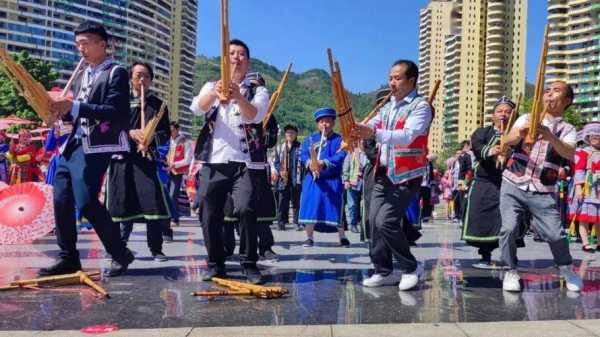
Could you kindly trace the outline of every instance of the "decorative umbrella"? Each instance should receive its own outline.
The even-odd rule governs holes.
[[[12,115],[2,118],[0,118],[0,129],[5,130],[3,129],[7,129],[10,126],[15,124],[20,125],[25,125],[34,124],[35,122],[15,116],[16,115]]]
[[[22,184],[13,185],[0,190],[0,244],[11,244],[28,243],[49,233],[54,227],[55,223],[54,218],[52,186],[42,183],[27,182]]]

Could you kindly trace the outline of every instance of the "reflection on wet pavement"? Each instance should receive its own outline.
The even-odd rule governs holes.
[[[358,236],[349,236],[353,243],[352,248],[337,248],[335,235],[316,235],[317,245],[313,248],[302,248],[303,233],[273,231],[279,244],[275,247],[281,261],[261,263],[270,285],[280,285],[290,289],[290,295],[280,300],[261,300],[245,297],[196,298],[189,295],[193,291],[215,288],[213,284],[200,282],[200,275],[206,264],[199,226],[176,227],[175,243],[166,244],[165,251],[171,260],[157,264],[150,258],[142,226],[136,226],[129,246],[135,251],[137,259],[125,276],[113,279],[103,279],[102,283],[112,295],[111,299],[100,299],[89,289],[77,286],[35,290],[0,292],[0,330],[80,329],[92,326],[135,328],[198,326],[388,323],[421,322],[461,322],[600,318],[600,266],[596,260],[580,259],[578,244],[572,249],[577,265],[576,271],[584,278],[584,290],[579,294],[567,292],[550,259],[549,247],[542,243],[527,242],[527,248],[520,251],[523,293],[506,293],[501,290],[503,270],[474,270],[470,265],[477,261],[476,251],[459,240],[459,228],[440,221],[425,226],[424,235],[414,253],[425,264],[426,274],[418,290],[400,293],[396,287],[364,288],[360,285],[363,278],[368,276],[370,265],[366,246],[358,242]],[[35,277],[37,269],[50,263],[58,251],[53,237],[46,237],[30,245],[0,246],[0,283]],[[78,241],[85,269],[102,269],[108,266],[102,247],[93,232],[83,232]],[[227,264],[231,278],[243,280],[238,263],[235,259]]]

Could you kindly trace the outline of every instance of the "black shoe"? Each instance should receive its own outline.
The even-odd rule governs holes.
[[[168,261],[168,259],[162,252],[158,252],[160,253],[153,254],[154,261],[157,262],[164,262]]]
[[[304,241],[302,245],[304,246],[302,247],[313,247],[314,245],[314,243],[313,239],[308,238],[308,239]]]
[[[169,243],[173,242],[173,236],[171,235],[172,236],[167,235],[163,235],[163,242],[165,243]]]
[[[79,260],[74,260],[58,259],[52,266],[45,268],[41,268],[38,272],[38,276],[47,276],[67,274],[74,273],[78,271],[82,270],[81,264]]]
[[[304,227],[298,224],[297,226],[296,224],[296,231],[304,231]]]
[[[135,259],[132,253],[129,249],[126,249],[125,255],[120,262],[114,259],[111,262],[111,266],[109,270],[105,272],[105,276],[110,277],[115,277],[120,275],[124,273],[128,268],[128,267]]]
[[[350,247],[350,241],[346,238],[341,238],[340,241],[340,246],[343,247]]]
[[[218,277],[223,278],[227,277],[226,271],[224,266],[217,266],[215,267],[210,267],[202,273],[202,281],[209,282],[214,277]]]
[[[285,229],[285,223],[278,223],[278,229],[282,231],[286,230]]]
[[[278,258],[277,254],[275,253],[271,250],[268,250],[261,254],[262,259],[268,261],[276,261]]]
[[[255,284],[255,285],[262,284],[263,282],[262,274],[260,272],[258,268],[254,267],[243,268],[243,272],[246,276],[248,283]]]

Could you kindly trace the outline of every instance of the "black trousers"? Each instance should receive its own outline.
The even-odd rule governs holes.
[[[244,268],[255,267],[258,259],[257,248],[257,217],[256,208],[257,192],[260,180],[265,175],[258,170],[247,169],[246,165],[242,163],[229,163],[225,164],[204,164],[199,174],[198,185],[201,186],[199,193],[201,194],[202,210],[200,218],[203,228],[204,241],[208,254],[208,267],[224,266],[226,256],[224,249],[223,235],[224,217],[224,206],[227,199],[227,194],[231,192],[234,208],[239,212],[240,226],[240,262]]]
[[[257,223],[258,250],[260,255],[262,255],[267,251],[271,251],[274,244],[274,239],[269,223],[263,222]],[[239,226],[239,223],[235,222],[225,222],[223,229],[223,235],[224,247],[226,256],[230,256],[234,254],[236,244],[235,239],[235,235],[234,231],[236,226]],[[245,248],[243,239],[240,243],[240,251],[243,251]]]
[[[75,212],[75,205],[79,208],[81,215],[89,220],[106,250],[114,260],[120,262],[124,260],[126,248],[120,239],[119,226],[113,222],[106,208],[100,204],[98,197],[103,177],[107,169],[110,159],[110,154],[84,154],[82,146],[71,140],[66,150],[59,158],[54,179],[54,206],[56,225],[56,238],[61,251],[58,257],[69,260],[79,260],[79,254],[76,247],[77,235]]]
[[[456,190],[458,191],[454,191],[454,205],[455,219],[462,221],[464,221],[464,219],[466,208],[467,191],[460,191]]]
[[[160,220],[145,220],[146,224],[147,238],[147,243],[150,250],[153,256],[159,253],[162,253],[162,249],[163,241],[162,235],[165,228],[170,226],[168,218],[167,220],[162,219]],[[126,222],[122,222],[120,227],[121,233],[121,239],[126,246],[133,229],[134,221],[128,221]]]
[[[423,202],[422,207],[422,218],[429,218],[432,216],[433,206],[431,203],[431,188],[428,186],[421,186],[420,189],[420,198]]]
[[[294,213],[293,224],[298,224],[299,205],[301,188],[290,183],[286,187],[286,188],[278,191],[278,223],[285,224],[289,222],[289,218],[290,202],[294,209]]]
[[[405,233],[402,228],[403,225],[412,225],[401,221],[412,197],[418,193],[421,179],[416,179],[405,184],[393,185],[384,173],[377,173],[371,195],[369,213],[369,221],[371,228],[370,257],[376,273],[387,275],[393,271],[393,255],[397,259],[403,272],[410,273],[417,269],[417,261],[410,251],[410,246]]]

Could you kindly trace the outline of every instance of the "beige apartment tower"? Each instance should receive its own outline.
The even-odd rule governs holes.
[[[419,74],[418,89],[419,93],[425,97],[429,97],[436,81],[437,80],[443,80],[445,72],[444,56],[446,51],[445,44],[446,36],[451,35],[452,25],[451,15],[453,10],[456,5],[451,1],[432,1],[429,5],[420,11],[419,61]],[[432,104],[436,112],[431,126],[429,137],[429,147],[432,152],[440,152],[443,145],[443,129],[442,112],[444,108],[444,98],[442,85],[435,98]]]
[[[600,120],[600,0],[548,0],[548,21],[549,27],[548,42],[549,46],[546,71],[546,82],[557,80],[562,80],[572,85],[575,92],[574,108],[589,120]]]
[[[426,9],[421,10],[421,41],[420,56],[421,70],[427,73],[426,79],[443,78],[440,100],[435,100],[436,115],[430,134],[430,152],[439,153],[462,140],[469,139],[474,130],[488,122],[493,110],[493,105],[499,97],[506,95],[514,98],[525,90],[525,61],[527,0],[472,0],[436,1],[432,0],[428,7],[446,6],[450,10],[445,18],[448,29],[444,31],[431,31],[431,35],[440,34],[434,39],[442,41],[437,47],[442,50],[442,67],[434,69],[427,64],[427,58],[422,57],[434,52],[423,37],[429,29],[423,13]],[[420,90],[424,95],[428,90],[420,84]]]

